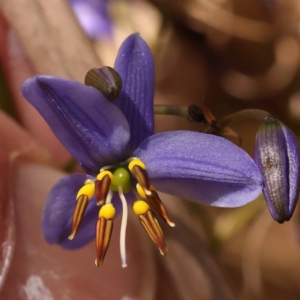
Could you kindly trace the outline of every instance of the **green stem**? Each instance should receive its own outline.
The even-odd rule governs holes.
[[[173,106],[159,105],[155,105],[154,108],[154,114],[159,115],[171,115],[183,117],[187,119],[192,122],[194,122],[207,123],[202,110],[198,107],[194,105],[186,106]]]
[[[159,115],[172,115],[179,116],[187,118],[189,117],[188,106],[171,106],[159,105],[155,105],[154,108],[154,114]]]

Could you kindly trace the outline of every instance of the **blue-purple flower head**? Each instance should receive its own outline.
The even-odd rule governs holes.
[[[74,174],[61,179],[53,188],[48,197],[43,216],[42,227],[45,238],[50,243],[56,243],[66,248],[73,249],[84,246],[96,237],[97,256],[96,264],[102,264],[112,230],[112,221],[115,214],[123,207],[123,219],[127,209],[127,203],[133,203],[133,208],[143,226],[162,254],[167,252],[161,229],[152,208],[171,226],[175,226],[169,217],[165,207],[160,200],[157,190],[203,204],[224,207],[237,207],[245,204],[258,197],[262,189],[262,176],[256,165],[246,152],[221,137],[188,131],[177,131],[154,134],[153,96],[154,92],[154,67],[152,55],[146,42],[137,34],[133,34],[124,41],[117,56],[114,68],[121,76],[123,85],[119,98],[113,102],[108,101],[101,93],[94,88],[72,81],[49,76],[38,76],[28,80],[22,86],[22,94],[42,115],[58,138],[75,158],[87,174]],[[69,240],[71,231],[76,235],[73,241]],[[80,215],[80,222],[75,218]]]

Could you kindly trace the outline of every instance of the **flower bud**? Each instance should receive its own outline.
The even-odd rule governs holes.
[[[287,221],[291,218],[297,202],[299,194],[299,146],[296,136],[282,123],[275,119],[271,118],[264,121],[259,127],[256,138],[255,151],[255,161],[259,168],[264,178],[264,184],[263,191],[267,205],[273,218],[280,223]]]
[[[108,100],[113,101],[117,99],[121,90],[122,86],[122,81],[120,76],[117,71],[110,67],[105,66],[99,69],[95,68],[94,68],[88,71],[88,72],[85,77],[85,83],[87,86],[91,86],[95,88],[103,94]]]

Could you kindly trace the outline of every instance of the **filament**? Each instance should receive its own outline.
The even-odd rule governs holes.
[[[127,225],[128,211],[127,202],[124,196],[123,192],[122,187],[118,187],[120,199],[122,203],[123,212],[122,217],[120,235],[120,251],[122,263],[122,266],[123,268],[127,267],[126,258],[126,247],[125,243],[126,237],[126,229]]]
[[[110,190],[109,189],[108,195],[107,195],[105,203],[107,203],[105,204],[111,203],[113,195],[113,192]]]

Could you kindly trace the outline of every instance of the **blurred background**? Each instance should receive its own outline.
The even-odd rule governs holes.
[[[49,189],[57,179],[63,176],[63,168],[70,159],[69,155],[52,134],[42,119],[22,98],[19,89],[24,80],[37,74],[49,74],[83,82],[88,69],[113,65],[119,46],[130,33],[139,32],[149,45],[154,56],[156,73],[155,104],[207,106],[217,120],[242,109],[255,108],[266,110],[283,122],[299,137],[300,129],[300,2],[296,0],[96,0],[0,0],[0,119],[1,201],[0,239],[2,247],[0,282],[0,300],[17,299],[44,300],[59,299],[106,299],[110,300],[151,299],[217,299],[300,299],[300,211],[298,206],[292,220],[280,226],[271,218],[262,195],[254,202],[237,209],[212,208],[162,195],[176,224],[175,230],[164,227],[169,253],[166,258],[160,257],[150,240],[139,236],[142,230],[132,221],[128,242],[130,270],[123,270],[119,262],[117,236],[110,247],[115,249],[108,257],[102,269],[93,267],[93,245],[76,253],[49,246],[43,240],[39,227],[42,207]],[[183,129],[201,131],[201,125],[176,116],[155,116],[156,132]],[[245,120],[231,126],[242,139],[242,147],[253,156],[255,136],[259,123],[254,120]],[[137,235],[140,240],[143,244],[136,245]]]

